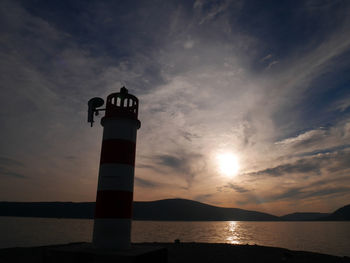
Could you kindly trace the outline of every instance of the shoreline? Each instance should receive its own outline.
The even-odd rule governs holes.
[[[346,219],[342,220],[284,220],[280,219],[276,220],[175,220],[149,219],[132,219],[132,221],[153,222],[278,222],[331,222],[350,222],[350,220]],[[66,219],[70,220],[74,219],[81,220],[94,220],[94,218],[80,217],[62,217],[40,216],[30,216],[8,215],[1,215],[0,213],[0,218],[20,218],[41,219]]]
[[[159,247],[167,249],[168,257],[168,263],[187,263],[198,262],[202,263],[213,262],[239,262],[243,263],[260,262],[272,263],[275,262],[293,262],[297,263],[306,262],[316,263],[323,262],[350,262],[350,257],[346,256],[342,257],[331,255],[305,251],[296,251],[278,247],[274,247],[255,245],[245,245],[218,243],[197,243],[193,242],[163,243],[155,242],[153,243],[133,243],[132,246],[143,247]],[[44,262],[43,257],[45,250],[55,248],[65,247],[73,245],[87,245],[90,243],[71,243],[66,244],[32,247],[17,247],[0,249],[0,262],[14,262],[39,263]]]

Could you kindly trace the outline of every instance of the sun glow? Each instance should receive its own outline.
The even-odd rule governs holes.
[[[218,154],[217,157],[219,172],[224,175],[226,176],[230,176],[230,177],[234,176],[238,173],[239,169],[239,164],[237,156],[231,153],[221,153],[223,154]]]

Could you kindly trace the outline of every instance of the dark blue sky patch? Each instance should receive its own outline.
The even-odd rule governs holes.
[[[349,117],[350,112],[349,108],[343,110],[338,107],[343,99],[350,98],[350,88],[349,84],[350,80],[350,67],[347,62],[350,60],[350,52],[348,51],[340,57],[334,58],[332,62],[332,67],[327,69],[324,73],[317,77],[310,83],[308,87],[301,87],[305,90],[295,103],[287,103],[280,108],[281,109],[273,114],[273,119],[277,126],[281,127],[285,132],[280,140],[290,137],[293,137],[308,130],[315,129],[322,127],[332,127],[338,122]],[[286,118],[287,114],[291,117]]]
[[[40,17],[59,30],[70,34],[81,47],[87,49],[93,54],[100,56],[108,56],[112,59],[117,60],[122,60],[133,56],[135,52],[148,54],[161,45],[167,36],[170,20],[170,15],[174,10],[175,6],[171,2],[155,1],[157,4],[148,2],[138,1],[119,1],[115,2],[95,1],[37,1],[35,4],[24,1],[23,5],[34,15]]]
[[[310,51],[316,47],[319,43],[326,39],[331,31],[347,17],[342,1],[334,1],[333,4],[324,6],[320,4],[318,8],[307,6],[305,2],[289,0],[289,1],[254,1],[244,1],[243,7],[237,18],[236,12],[232,16],[232,26],[237,27],[242,33],[251,35],[259,39],[261,44],[256,55],[256,61],[251,66],[254,71],[259,71],[266,68],[266,64],[258,63],[260,59],[271,53],[276,60],[283,60],[287,59],[291,56],[297,56],[298,54]]]
[[[309,127],[311,126],[316,127],[331,125],[342,119],[347,115],[347,111],[343,112],[339,111],[336,106],[341,100],[350,96],[350,89],[349,85],[350,79],[350,65],[345,65],[342,69],[338,66],[345,60],[350,60],[350,51],[346,54],[344,54],[339,62],[334,62],[334,69],[321,75],[312,82],[309,89],[307,89],[298,105],[295,105],[299,112],[300,120],[300,127]],[[340,60],[339,58],[335,60]]]

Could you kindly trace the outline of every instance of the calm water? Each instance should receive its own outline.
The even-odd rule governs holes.
[[[295,250],[304,250],[343,256],[350,256],[350,222],[252,222],[234,221],[212,222],[170,222],[148,221],[134,221],[132,231],[132,242],[173,242],[176,238],[184,242],[211,242],[215,243],[254,244],[282,247]],[[32,218],[0,217],[0,247],[27,246],[54,244],[86,241],[90,243],[93,223],[93,220],[83,219],[54,219]]]

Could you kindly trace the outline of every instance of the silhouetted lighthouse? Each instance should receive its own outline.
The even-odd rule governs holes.
[[[130,247],[133,198],[134,172],[137,128],[138,130],[141,124],[138,118],[138,99],[129,93],[124,86],[119,93],[113,93],[108,96],[105,109],[96,109],[102,106],[104,102],[101,98],[94,98],[89,101],[89,108],[88,121],[92,125],[94,121],[93,116],[98,114],[99,111],[105,110],[105,115],[101,121],[101,125],[104,127],[100,163],[93,233],[93,243],[95,247],[100,248],[127,249]]]

